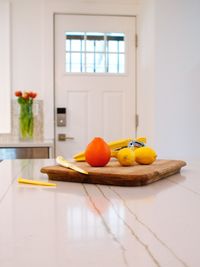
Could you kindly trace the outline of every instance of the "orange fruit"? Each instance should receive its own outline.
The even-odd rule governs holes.
[[[111,157],[111,152],[110,148],[103,138],[99,137],[95,137],[87,146],[85,152],[85,156],[86,162],[92,166],[93,167],[102,167],[106,165],[109,161]]]

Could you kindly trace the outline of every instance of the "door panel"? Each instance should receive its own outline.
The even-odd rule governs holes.
[[[88,142],[96,136],[102,136],[106,141],[110,141],[118,139],[135,136],[135,44],[135,17],[129,17],[103,16],[69,15],[55,15],[55,100],[56,108],[61,107],[65,107],[67,111],[67,122],[65,127],[57,127],[55,124],[56,142],[56,155],[62,155],[69,159],[76,153],[85,149]],[[65,71],[66,61],[66,48],[65,44],[66,38],[66,32],[82,32],[125,33],[125,73],[116,74],[112,73],[69,73]],[[74,138],[59,142],[57,137],[59,133],[63,133],[70,137]]]

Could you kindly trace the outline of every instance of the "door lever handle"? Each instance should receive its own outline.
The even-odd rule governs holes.
[[[66,134],[58,134],[58,141],[72,140],[74,139],[74,137],[66,136]]]

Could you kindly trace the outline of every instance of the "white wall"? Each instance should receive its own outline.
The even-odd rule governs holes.
[[[138,15],[138,33],[139,37],[137,66],[138,70],[138,78],[137,87],[138,87],[137,94],[137,100],[138,102],[137,111],[139,115],[139,125],[137,133],[138,136],[147,136],[147,144],[154,147],[155,144],[154,139],[155,117],[154,101],[155,97],[155,0],[140,0],[140,5]]]
[[[37,91],[39,94],[39,98],[44,100],[44,132],[45,138],[52,139],[54,134],[53,127],[54,123],[53,96],[54,96],[53,89],[53,14],[56,12],[64,13],[107,14],[136,15],[138,11],[138,0],[89,0],[91,1],[71,0],[10,0],[12,12],[12,55],[13,59],[12,70],[12,86],[13,94],[16,89],[24,90],[28,89]]]
[[[200,108],[198,103],[200,80],[199,72],[200,64],[200,55],[199,51],[200,43],[200,17],[198,13],[200,9],[200,0],[194,0],[100,0],[83,1],[79,0],[11,0],[12,32],[12,89],[31,89],[39,92],[39,98],[44,100],[45,108],[45,138],[53,138],[53,37],[53,12],[104,14],[125,14],[138,16],[138,31],[139,35],[138,62],[138,112],[140,116],[140,126],[138,130],[138,135],[146,135],[151,145],[156,148],[159,157],[180,158],[185,158],[193,156],[200,156],[200,149],[198,139],[200,132],[199,120]]]
[[[200,144],[199,140],[200,132],[200,107],[199,103],[200,99],[200,54],[199,50],[200,46],[200,15],[199,17],[200,4],[200,0],[156,0],[155,9],[155,101],[155,142],[157,150],[162,157],[166,157],[187,158],[200,156]]]
[[[199,17],[200,4],[200,0],[140,0],[139,25],[139,34],[140,38],[139,49],[139,58],[138,62],[139,72],[138,109],[140,117],[140,123],[138,131],[138,135],[144,135],[146,134],[150,143],[157,151],[159,158],[177,158],[181,159],[196,158],[200,158],[200,146],[199,142],[200,130],[200,107],[199,103],[200,95],[200,55],[199,51],[200,43],[200,15]]]

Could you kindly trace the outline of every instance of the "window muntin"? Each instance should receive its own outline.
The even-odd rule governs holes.
[[[124,33],[111,33],[89,32],[66,32],[66,65],[65,69],[67,73],[124,73],[125,71],[125,37]]]

